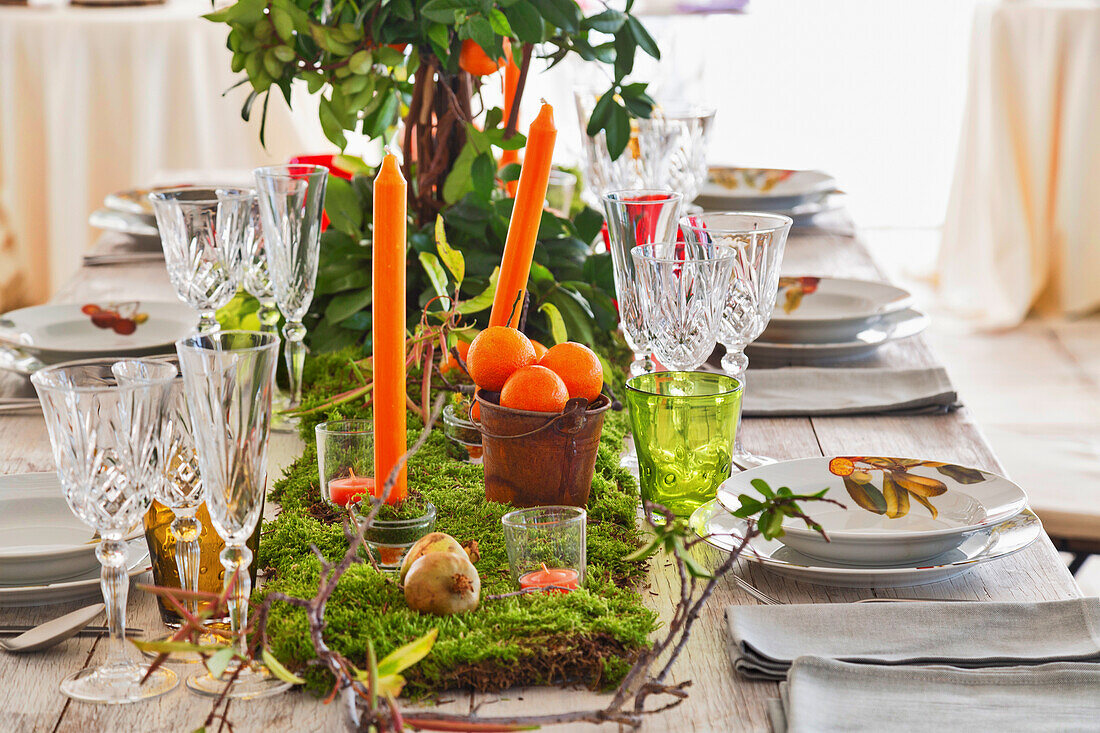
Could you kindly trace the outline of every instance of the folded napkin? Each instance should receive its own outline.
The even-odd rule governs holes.
[[[1100,598],[1084,598],[1061,601],[1030,603],[958,602],[776,605],[772,606],[731,606],[727,608],[728,649],[734,668],[743,676],[755,679],[783,680],[795,658],[807,655],[853,662],[896,665],[948,664],[965,668],[1040,664],[1056,661],[1100,661]]]
[[[820,416],[866,414],[911,415],[946,413],[960,407],[955,390],[942,367],[917,369],[842,368],[785,367],[773,369],[755,369],[748,372],[743,411],[744,415],[769,417],[792,416]]]
[[[775,733],[810,731],[872,731],[915,732],[964,729],[972,731],[1095,731],[1100,721],[1100,664],[1056,663],[1033,666],[972,670],[941,666],[896,667],[845,663],[813,657],[799,657],[791,667],[789,682],[781,685],[781,705],[769,704],[769,715]]]

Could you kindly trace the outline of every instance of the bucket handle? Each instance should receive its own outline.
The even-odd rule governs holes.
[[[587,418],[585,414],[589,404],[588,400],[582,397],[569,399],[563,413],[549,420],[539,427],[524,433],[513,435],[498,435],[486,432],[479,420],[472,420],[483,436],[495,439],[516,439],[528,437],[539,433],[551,427],[557,427],[559,422],[571,418],[575,421],[564,429],[559,427],[559,432],[566,434],[576,434],[585,426]]]

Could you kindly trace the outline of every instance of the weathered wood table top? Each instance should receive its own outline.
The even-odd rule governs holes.
[[[181,688],[153,701],[111,708],[68,701],[57,689],[62,677],[104,658],[105,638],[74,638],[46,652],[22,656],[0,653],[0,731],[191,731],[203,721],[211,705]],[[743,434],[747,449],[781,459],[840,454],[926,456],[995,471],[1002,469],[966,409],[941,416],[747,419]],[[776,684],[735,679],[725,652],[724,608],[730,604],[757,603],[727,578],[713,595],[673,673],[673,682],[691,679],[690,698],[680,706],[647,721],[645,731],[768,730],[765,699],[778,696]],[[886,591],[834,588],[804,584],[779,577],[743,560],[739,572],[764,591],[789,602],[842,602],[872,595],[990,600],[1036,600],[1075,597],[1081,593],[1045,535],[1026,550],[941,583]],[[343,728],[341,710],[299,692],[262,700],[232,703],[236,731],[329,731]],[[167,300],[174,296],[162,264],[85,268],[56,299],[59,303],[124,299]],[[439,709],[465,713],[477,706],[481,715],[528,714],[605,706],[607,697],[584,690],[528,687],[498,694],[448,693],[440,697]],[[882,276],[860,244],[853,238],[814,233],[791,237],[784,269],[788,273],[873,278]],[[0,415],[0,473],[54,470],[46,432],[40,414]],[[658,560],[642,594],[667,621],[679,587],[671,566]],[[885,346],[871,363],[914,367],[936,363],[920,337]],[[145,629],[149,637],[164,633],[153,597],[132,588],[129,600],[127,624]],[[37,623],[70,611],[81,603],[31,608],[0,608],[0,623]],[[295,437],[281,435],[273,437],[271,474],[276,475],[301,450]],[[33,393],[21,377],[0,376],[0,394]],[[176,665],[180,675],[192,675],[195,665]],[[702,548],[708,562],[716,562],[717,552]]]

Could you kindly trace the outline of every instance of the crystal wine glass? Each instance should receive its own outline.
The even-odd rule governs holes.
[[[253,197],[250,216],[243,238],[243,259],[242,284],[245,290],[258,300],[260,307],[257,315],[260,322],[262,331],[276,333],[279,316],[279,312],[274,293],[274,289],[268,266],[262,222],[258,200]]]
[[[150,195],[161,236],[169,277],[180,299],[200,312],[199,333],[210,333],[218,330],[216,311],[228,303],[236,293],[240,284],[242,256],[242,239],[251,214],[251,191],[244,189],[187,187],[156,192]]]
[[[290,383],[290,407],[300,404],[305,353],[304,337],[306,333],[302,320],[312,301],[318,267],[321,218],[329,170],[320,165],[292,165],[257,168],[254,173],[262,218],[266,255],[277,304],[284,318],[285,356]]]
[[[78,518],[102,536],[95,553],[102,564],[101,588],[105,603],[110,642],[106,661],[100,666],[85,668],[61,681],[61,693],[76,700],[108,704],[131,703],[158,696],[174,689],[179,680],[175,672],[163,667],[153,670],[135,661],[124,638],[126,604],[129,588],[127,565],[128,546],[123,538],[149,508],[155,487],[163,478],[164,456],[158,444],[175,367],[164,362],[139,360],[116,363],[114,359],[96,359],[43,368],[30,377],[41,401],[58,474],[69,507]],[[140,371],[145,376],[125,385],[115,376],[118,369]]]
[[[211,521],[217,534],[226,542],[221,557],[226,585],[233,584],[229,600],[232,633],[236,634],[241,655],[247,652],[248,603],[252,588],[248,569],[253,557],[246,543],[260,519],[266,483],[268,437],[271,419],[274,376],[278,358],[278,337],[270,333],[243,331],[224,331],[214,334],[188,336],[176,343]],[[218,679],[206,672],[187,679],[188,688],[202,695],[217,696],[224,693],[230,675],[237,674],[228,696],[236,698],[254,698],[281,692],[290,686],[271,675],[264,665],[255,663],[244,669],[229,668]]]
[[[575,90],[574,97],[582,129],[583,163],[586,186],[582,194],[590,204],[597,205],[598,197],[607,191],[634,188],[650,188],[669,189],[682,192],[685,202],[693,201],[707,177],[706,148],[715,113],[713,108],[677,102],[658,102],[649,118],[631,120],[631,137],[626,150],[615,161],[610,158],[604,131],[591,138],[585,129],[599,98],[598,94],[588,90]]]
[[[655,368],[650,356],[652,348],[641,312],[636,287],[635,264],[629,253],[637,245],[671,241],[676,238],[677,224],[683,199],[682,194],[666,190],[648,189],[609,191],[601,197],[607,223],[615,286],[621,324],[625,339],[636,357],[630,367],[630,376],[651,372]]]
[[[630,250],[638,275],[638,295],[642,313],[651,336],[653,349],[660,362],[673,371],[693,371],[705,362],[714,349],[729,282],[732,276],[735,249],[726,245],[667,242],[641,245]]]
[[[746,346],[762,334],[774,310],[785,244],[792,222],[790,218],[779,214],[723,212],[687,215],[680,220],[680,227],[687,241],[698,243],[720,243],[734,248],[736,252],[731,283],[723,289],[726,296],[718,339],[727,352],[720,362],[724,371],[746,385],[748,359],[744,352]],[[774,459],[753,454],[743,448],[740,426],[736,433],[733,460],[738,467],[747,468],[773,463]]]
[[[173,511],[174,520],[168,528],[174,540],[174,552],[180,588],[194,592],[199,590],[202,524],[196,515],[205,497],[204,488],[181,374],[169,384],[165,418],[160,436],[160,449],[165,457],[161,480],[156,483],[152,497]],[[149,376],[144,362],[128,362],[116,366],[115,373],[120,383],[125,385],[138,384]],[[202,658],[192,654],[172,654],[172,662],[197,662]],[[187,599],[186,604],[191,613],[197,613],[197,601]],[[221,641],[211,635],[204,642]]]

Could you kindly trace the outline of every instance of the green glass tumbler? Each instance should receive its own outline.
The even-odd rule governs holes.
[[[632,377],[627,383],[627,401],[634,440],[640,467],[640,487],[643,500],[663,505],[678,516],[689,517],[695,509],[716,497],[717,488],[731,473],[733,448],[742,394],[742,383],[733,377],[705,372],[656,372]]]

